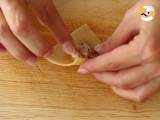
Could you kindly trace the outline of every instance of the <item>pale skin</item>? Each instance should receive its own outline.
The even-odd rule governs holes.
[[[68,54],[72,54],[74,50],[74,46],[72,42],[72,39],[69,32],[64,23],[61,17],[57,11],[54,4],[52,0],[0,0],[0,52],[5,52],[6,50],[11,53],[14,57],[31,65],[36,63],[37,59],[37,57],[49,57],[52,53],[52,49],[53,45],[46,40],[47,38],[39,32],[30,16],[28,11],[31,10],[33,14],[34,12],[34,17],[38,19],[40,24],[46,27],[53,35],[56,39],[57,41]]]
[[[154,94],[159,91],[160,87],[160,49],[159,45],[160,35],[160,14],[158,14],[156,14],[155,19],[149,22],[145,22],[140,19],[140,15],[138,13],[139,8],[147,4],[152,4],[155,8],[157,13],[159,13],[160,9],[160,5],[159,0],[140,0],[137,4],[127,11],[121,23],[115,31],[110,38],[100,45],[99,45],[94,49],[101,54],[97,58],[91,59],[87,61],[79,68],[78,72],[82,74],[90,74],[94,75],[97,79],[105,83],[111,87],[115,93],[122,97],[135,101],[141,102],[147,99]],[[31,8],[35,16],[45,27],[49,29],[51,33],[55,36],[57,41],[68,54],[73,54],[74,48],[71,37],[62,19],[56,9],[54,4],[53,4],[52,0],[0,0],[0,52],[5,52],[6,50],[12,54],[16,58],[29,64],[33,64],[36,63],[38,57],[49,57],[52,53],[52,49],[53,45],[47,42],[45,36],[38,32],[38,31],[34,25],[32,20],[27,12],[29,8]]]
[[[115,31],[110,38],[100,45],[99,45],[94,49],[101,54],[101,55],[93,59],[89,60],[81,66],[78,72],[84,74],[91,74],[95,76],[99,80],[105,83],[110,86],[115,93],[120,96],[134,101],[141,102],[147,100],[151,96],[160,90],[160,32],[160,13],[159,15],[160,8],[160,4],[159,0],[140,0],[137,4],[127,11],[120,25]],[[141,16],[138,14],[138,10],[143,6],[149,4],[155,7],[156,14],[155,19],[149,22],[145,22],[141,20]]]

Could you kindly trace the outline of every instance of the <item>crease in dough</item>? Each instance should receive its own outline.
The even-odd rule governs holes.
[[[87,24],[86,24],[82,26],[71,33],[71,35],[73,39],[75,45],[78,51],[79,50],[85,51],[82,49],[86,49],[87,51],[88,52],[90,51],[92,55],[93,54],[94,54],[93,50],[96,45],[101,43],[100,39],[97,37]],[[56,44],[58,45],[54,46],[53,51],[53,55],[49,58],[47,58],[48,61],[54,64],[61,66],[73,66],[82,64],[87,58],[88,60],[87,56],[83,56],[79,54],[75,56],[71,56],[65,53],[60,46],[60,45]],[[88,55],[89,53],[85,54],[87,53],[83,53],[83,55]],[[93,55],[90,56],[93,57]]]

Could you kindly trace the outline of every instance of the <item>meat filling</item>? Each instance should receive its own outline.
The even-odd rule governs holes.
[[[78,48],[78,50],[80,57],[90,59],[98,56],[99,55],[95,50],[85,43],[81,43],[80,48]]]

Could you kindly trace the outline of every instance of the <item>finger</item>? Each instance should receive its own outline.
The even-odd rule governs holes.
[[[33,64],[36,62],[36,57],[25,48],[17,39],[12,33],[9,28],[9,27],[6,22],[4,17],[1,11],[0,12],[0,43],[2,44],[1,47],[2,48],[4,49],[4,47],[16,58],[20,60],[25,61],[27,63],[32,65]]]
[[[24,45],[25,46],[33,53],[37,56],[47,56],[51,53],[52,49],[52,48],[51,44],[49,44],[36,28],[33,23],[30,17],[27,12],[27,9],[24,3],[24,1],[18,0],[10,1],[6,0],[2,0],[4,1],[1,1],[1,6],[2,12],[3,12],[7,22],[9,25],[9,26],[14,34]]]
[[[6,52],[6,51],[5,47],[1,44],[0,45],[0,53],[2,53]]]
[[[113,91],[118,95],[127,99],[132,100],[138,102],[143,102],[153,95],[154,94],[160,90],[160,78],[157,78],[141,86],[134,89],[131,89],[127,90],[115,87],[112,87]]]
[[[136,20],[132,20],[129,18],[130,17],[126,15],[127,17],[124,17],[124,18],[113,34],[112,34],[110,38],[103,43],[96,46],[95,49],[98,52],[102,54],[103,53],[111,51],[119,46],[123,44],[125,44],[132,40],[134,36],[136,36],[139,32],[138,24],[137,26],[136,24]]]
[[[156,65],[149,64],[145,64],[145,65],[136,66],[132,68],[130,68],[116,72],[111,72],[95,73],[94,75],[97,79],[109,85],[114,86],[121,88],[125,88],[126,89],[130,88],[134,88],[143,84],[147,82],[156,77],[156,75],[157,67],[155,67]]]
[[[62,18],[58,12],[52,0],[40,1],[41,2],[34,0],[36,1],[29,1],[33,3],[31,5],[30,3],[32,9],[36,15],[43,25],[45,25],[56,38],[57,42],[62,45],[62,46],[67,53],[72,54],[74,51],[74,47],[71,36],[67,28],[64,23]]]
[[[135,45],[133,42],[134,46],[130,44],[124,45],[121,46],[108,53],[103,54],[95,58],[91,59],[87,61],[83,64],[80,67],[79,72],[83,74],[99,72],[108,71],[115,71],[130,67],[140,64],[142,61],[140,54],[141,52],[136,48],[140,45]],[[132,41],[135,42],[137,41]],[[85,71],[87,72],[84,72]]]

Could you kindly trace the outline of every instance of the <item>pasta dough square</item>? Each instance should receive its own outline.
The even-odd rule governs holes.
[[[73,32],[71,34],[72,37],[75,45],[77,49],[82,47],[82,44],[84,44],[88,45],[90,49],[94,49],[94,48],[96,45],[101,43],[101,41],[94,33],[90,28],[89,26],[85,24],[86,25],[84,25],[77,29]],[[74,56],[74,57],[69,55],[65,53],[59,45],[56,45],[53,49],[53,55],[49,58],[47,58],[48,61],[54,64],[62,66],[73,66],[82,64],[85,60],[85,58],[80,56],[81,55]]]

